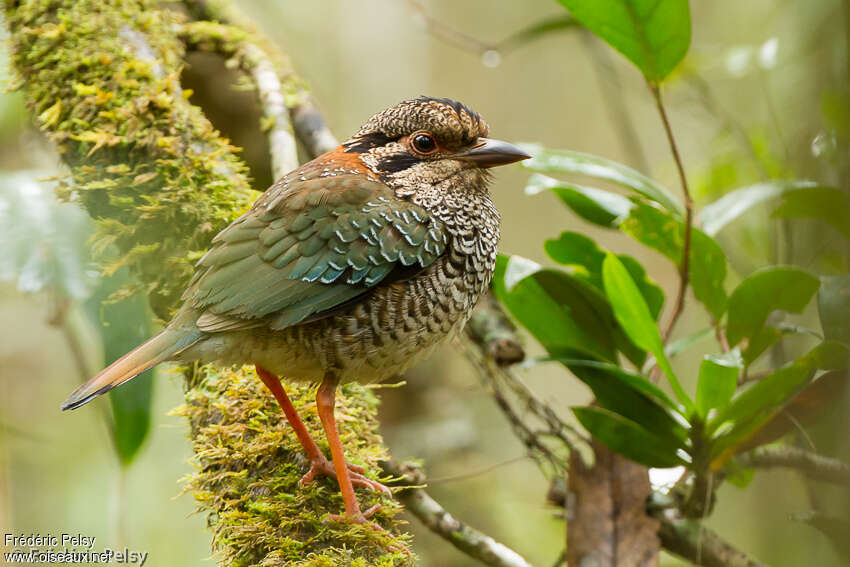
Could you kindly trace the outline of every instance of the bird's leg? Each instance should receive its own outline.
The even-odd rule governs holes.
[[[337,476],[333,466],[322,453],[309,433],[286,393],[279,379],[263,367],[256,365],[256,371],[258,376],[275,397],[289,423],[295,432],[311,463],[311,469],[300,479],[299,484],[310,482],[318,475],[323,475],[336,479]],[[363,476],[364,469],[356,465],[347,465],[350,474],[351,482],[355,485],[391,494],[390,490],[385,486]]]
[[[337,385],[337,381],[332,374],[327,374],[317,391],[317,401],[318,413],[324,427],[331,451],[334,467],[344,502],[346,517],[357,522],[364,522],[370,516],[380,509],[380,505],[374,506],[365,512],[361,512],[359,504],[354,493],[351,476],[345,458],[343,448],[338,432],[334,415],[335,401],[335,393]]]

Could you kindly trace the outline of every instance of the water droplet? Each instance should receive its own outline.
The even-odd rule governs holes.
[[[491,68],[495,68],[499,66],[502,58],[500,53],[496,50],[486,50],[482,55],[482,64],[486,67]]]
[[[749,73],[752,65],[753,51],[752,47],[748,46],[740,46],[729,49],[724,59],[725,67],[730,74],[736,77],[743,77]]]
[[[814,157],[819,158],[826,158],[834,154],[836,147],[836,141],[834,135],[823,132],[814,137],[811,143],[811,152]]]
[[[779,42],[778,38],[774,37],[764,43],[758,50],[758,61],[760,66],[764,69],[773,69],[776,65],[779,46]]]

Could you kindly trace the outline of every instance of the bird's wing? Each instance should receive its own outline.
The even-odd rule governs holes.
[[[252,209],[215,237],[210,251],[198,262],[198,271],[182,299],[202,313],[196,325],[203,331],[214,332],[261,326],[280,329],[302,322],[322,318],[357,299],[385,279],[417,271],[430,265],[446,249],[447,239],[442,224],[421,207],[395,197],[387,186],[358,174],[296,181],[284,190],[265,192]]]

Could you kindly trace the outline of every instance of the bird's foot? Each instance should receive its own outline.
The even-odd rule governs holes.
[[[367,526],[375,531],[383,534],[393,542],[387,546],[387,550],[393,552],[399,552],[404,554],[408,557],[412,557],[412,553],[408,547],[399,541],[391,534],[381,526],[368,520],[376,513],[381,510],[381,505],[377,504],[354,516],[343,514],[328,514],[324,521],[327,522],[346,522],[362,524]]]
[[[382,509],[381,504],[377,504],[353,516],[346,514],[327,514],[325,521],[332,522],[347,522],[361,524],[368,524],[375,529],[379,531],[385,531],[380,526],[369,521],[371,517]]]
[[[367,488],[375,492],[382,492],[392,497],[392,493],[389,488],[381,483],[372,480],[364,476],[365,469],[360,466],[346,463],[351,481],[353,485]],[[323,457],[311,462],[310,470],[300,479],[299,484],[302,485],[315,480],[316,476],[322,475],[337,480],[337,476],[334,467],[330,461]],[[364,520],[371,516],[371,514],[364,516]]]

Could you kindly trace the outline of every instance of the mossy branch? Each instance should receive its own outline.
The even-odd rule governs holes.
[[[80,203],[98,223],[95,250],[119,252],[104,262],[106,272],[127,264],[139,283],[121,294],[145,293],[158,317],[168,319],[198,260],[215,234],[242,213],[256,197],[236,149],[214,129],[201,110],[188,102],[179,80],[185,50],[179,36],[184,17],[151,0],[3,0],[4,20],[9,29],[13,64],[33,116],[71,170],[74,184],[63,187],[61,197]],[[335,483],[323,479],[301,489],[296,482],[306,470],[299,447],[282,421],[278,408],[251,371],[218,368],[210,365],[186,372],[191,389],[179,413],[189,419],[198,470],[187,480],[203,511],[207,512],[222,565],[393,566],[411,563],[403,554],[387,552],[387,535],[358,526],[323,523],[325,515],[342,509]],[[337,400],[347,458],[372,470],[385,452],[375,428],[376,399],[367,389],[349,386]],[[313,388],[298,386],[288,392],[318,440],[322,439],[315,416]],[[398,538],[397,504],[386,500],[377,521]],[[245,30],[245,41],[260,46]],[[361,499],[376,498],[368,493],[358,493]]]
[[[257,565],[272,567],[378,566],[387,567],[407,564],[406,555],[386,551],[400,542],[366,525],[326,523],[327,514],[342,511],[342,501],[337,485],[324,479],[299,486],[298,481],[310,466],[299,443],[289,429],[275,401],[266,391],[251,369],[223,372],[204,366],[200,371],[200,386],[186,393],[186,403],[173,413],[187,418],[191,428],[193,448],[198,461],[197,470],[186,478],[186,490],[194,495],[203,510],[210,511],[210,526],[214,531],[214,547],[222,553],[222,564],[230,566]],[[362,466],[368,471],[379,471],[378,463],[388,457],[377,430],[377,398],[370,389],[352,383],[341,388],[336,413],[349,462]],[[311,434],[324,451],[328,452],[312,391],[286,385],[288,393]],[[372,519],[385,526],[393,526],[402,507],[394,501],[366,491],[358,491],[359,500],[366,507],[381,503],[383,508]]]

